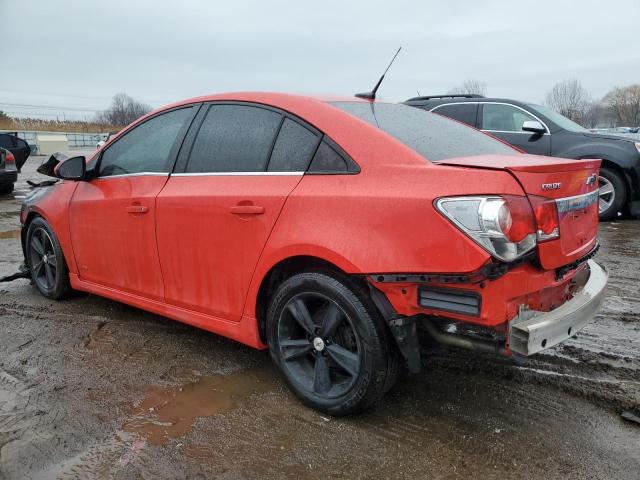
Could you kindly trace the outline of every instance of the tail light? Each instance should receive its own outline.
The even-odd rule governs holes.
[[[15,158],[13,154],[10,152],[8,151],[6,152],[5,163],[10,163],[15,164]]]
[[[526,197],[504,195],[499,196],[446,197],[437,200],[436,208],[474,241],[498,259],[509,262],[517,259],[533,249],[536,245],[537,231],[534,216],[529,202]]]
[[[538,241],[543,241],[555,239],[559,237],[559,219],[557,205],[555,200],[537,196],[530,195],[529,199],[533,208],[537,226],[537,237]]]
[[[498,196],[445,197],[437,200],[436,208],[473,240],[495,257],[504,261],[513,261],[535,248],[537,243],[555,239],[560,236],[558,210],[556,200],[535,196],[521,196],[506,195]]]

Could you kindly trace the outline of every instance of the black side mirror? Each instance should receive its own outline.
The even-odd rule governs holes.
[[[56,176],[60,179],[78,181],[84,179],[86,174],[86,164],[84,156],[76,156],[65,160],[59,164],[56,170]]]

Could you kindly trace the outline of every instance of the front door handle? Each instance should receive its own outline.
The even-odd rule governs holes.
[[[136,214],[144,214],[148,212],[148,207],[143,205],[131,205],[126,207],[126,211],[127,213]]]
[[[246,215],[256,215],[263,214],[265,210],[263,206],[249,205],[237,205],[230,207],[231,214]]]

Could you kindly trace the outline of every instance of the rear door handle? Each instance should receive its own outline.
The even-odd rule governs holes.
[[[249,205],[237,205],[230,207],[231,214],[246,215],[256,215],[263,214],[265,210],[263,206]]]
[[[148,212],[148,207],[143,205],[131,205],[126,207],[126,209],[127,213],[136,214],[144,214]]]

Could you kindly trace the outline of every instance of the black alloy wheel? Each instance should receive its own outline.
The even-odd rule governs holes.
[[[37,217],[28,225],[26,240],[27,261],[29,266],[32,280],[36,287],[45,297],[57,300],[68,296],[71,291],[68,270],[60,244],[55,234],[47,222],[42,217]]]
[[[282,312],[278,326],[278,342],[281,355],[293,378],[307,389],[327,398],[335,398],[345,393],[359,376],[361,365],[361,349],[350,318],[342,308],[323,294],[313,292],[298,294],[290,299]]]
[[[267,314],[267,337],[272,357],[290,388],[303,403],[328,414],[339,416],[360,412],[374,404],[393,386],[397,379],[400,368],[398,353],[387,327],[368,297],[365,289],[359,287],[347,276],[332,272],[304,272],[288,278],[278,287],[271,300]]]
[[[40,227],[33,230],[30,241],[30,257],[32,260],[31,270],[33,279],[40,290],[53,290],[55,286],[57,273],[57,261],[52,239],[44,228]]]

